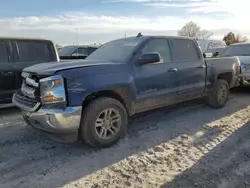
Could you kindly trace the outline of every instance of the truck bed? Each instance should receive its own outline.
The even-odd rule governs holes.
[[[222,72],[224,72],[224,74],[232,74],[232,69],[233,69],[236,76],[237,77],[233,76],[234,80],[231,81],[231,84],[229,84],[230,88],[237,87],[239,84],[240,65],[240,62],[238,58],[236,57],[225,57],[221,58],[211,58],[205,59],[205,61],[207,65],[208,71],[208,75],[216,75],[220,74],[220,70]]]

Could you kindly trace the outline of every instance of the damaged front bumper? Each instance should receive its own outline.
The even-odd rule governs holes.
[[[73,142],[78,140],[78,132],[80,125],[81,119],[82,109],[81,105],[77,107],[68,107],[64,109],[44,109],[42,108],[36,112],[30,112],[23,110],[22,109],[21,113],[25,122],[35,128],[43,131],[47,133],[51,136],[54,136],[56,140],[57,138],[63,141],[66,141]]]
[[[72,142],[78,140],[78,131],[80,127],[81,118],[82,112],[82,106],[67,107],[62,109],[50,109],[41,107],[25,108],[24,105],[17,100],[16,94],[14,94],[13,97],[13,103],[18,107],[21,109],[21,113],[25,122],[35,128],[43,131],[54,137],[56,139],[58,138],[59,140]]]

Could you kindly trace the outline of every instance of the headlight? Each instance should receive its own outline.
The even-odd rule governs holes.
[[[66,104],[66,97],[64,85],[64,80],[62,76],[60,75],[57,75],[53,76],[46,78],[40,80],[40,97],[42,104],[52,104],[59,103]]]

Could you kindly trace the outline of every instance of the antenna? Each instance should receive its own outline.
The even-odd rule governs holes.
[[[140,33],[142,32],[139,32],[136,37],[139,37],[144,36]]]

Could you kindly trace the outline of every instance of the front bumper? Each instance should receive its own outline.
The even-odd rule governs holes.
[[[70,140],[67,141],[76,141],[78,138],[78,132],[80,125],[82,111],[82,107],[80,106],[76,106],[78,107],[68,107],[64,109],[44,109],[42,108],[35,112],[31,112],[23,110],[22,109],[21,113],[26,123],[37,129],[44,131],[50,134],[51,135],[71,135]]]

